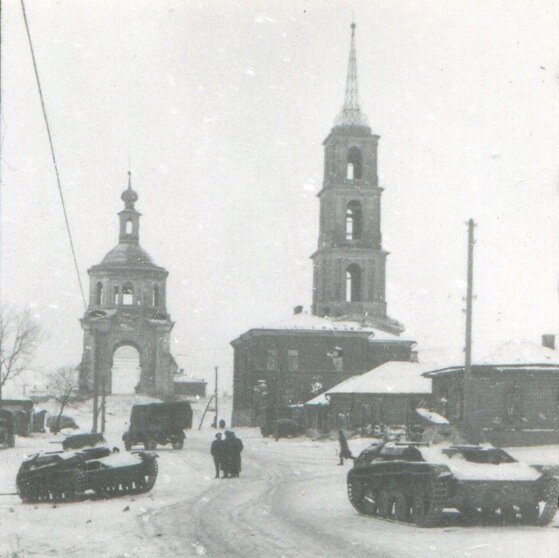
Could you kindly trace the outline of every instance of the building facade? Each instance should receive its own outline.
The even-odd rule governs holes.
[[[89,304],[81,323],[84,333],[84,347],[80,370],[80,390],[87,392],[100,392],[111,393],[113,356],[116,350],[124,345],[133,347],[138,351],[141,371],[136,388],[136,392],[157,395],[170,395],[173,391],[173,376],[176,370],[176,364],[170,352],[170,333],[174,325],[166,308],[166,282],[168,273],[164,268],[157,266],[139,244],[139,222],[141,214],[134,208],[139,195],[131,188],[129,172],[129,183],[121,198],[125,206],[119,213],[119,242],[104,258],[101,263],[90,268]]]
[[[410,360],[414,342],[355,322],[336,320],[301,313],[295,315],[290,320],[267,327],[250,329],[232,342],[234,353],[233,416],[234,426],[261,426],[285,414],[290,406],[300,405],[314,396],[352,376],[358,374],[392,360],[405,361]]]
[[[421,374],[430,368],[417,362],[398,362],[393,359],[363,374],[352,377],[330,388],[323,394],[324,398],[319,397],[308,402],[305,406],[311,419],[311,424],[324,430],[340,429],[359,430],[365,432],[372,432],[384,426],[396,426],[409,427],[418,422],[416,408],[431,408],[431,381]]]
[[[518,341],[513,341],[500,348],[496,353],[489,355],[472,365],[469,389],[465,391],[464,380],[464,366],[452,366],[427,372],[426,376],[432,379],[433,399],[434,410],[448,419],[450,423],[458,426],[475,441],[488,441],[499,446],[534,445],[559,442],[559,352],[533,343]],[[470,393],[469,405],[464,406],[464,392]]]

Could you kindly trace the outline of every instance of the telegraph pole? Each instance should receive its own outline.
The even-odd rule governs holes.
[[[466,319],[465,336],[465,361],[463,383],[463,421],[469,423],[470,414],[472,411],[472,387],[471,366],[472,344],[472,325],[473,303],[473,270],[474,230],[475,224],[472,218],[467,222],[468,228],[468,248],[467,271]]]
[[[106,425],[106,381],[105,376],[102,381],[102,391],[101,414],[101,433],[104,434]]]
[[[219,411],[218,402],[218,368],[219,367],[215,366],[215,386],[214,390],[215,404],[215,426],[217,429],[218,425],[218,409]]]
[[[95,366],[94,373],[94,380],[93,391],[94,389],[93,398],[93,419],[92,432],[97,434],[98,428],[98,424],[99,402],[99,392],[98,371]]]

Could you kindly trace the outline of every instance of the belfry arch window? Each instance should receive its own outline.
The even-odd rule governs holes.
[[[132,234],[133,230],[133,221],[131,220],[127,220],[125,226],[125,230],[126,234]]]
[[[117,286],[115,286],[113,290],[113,301],[115,306],[117,306],[119,303],[119,287]]]
[[[348,152],[347,165],[347,172],[346,177],[348,180],[361,179],[362,177],[362,155],[360,149],[354,146],[350,148]]]
[[[361,300],[361,291],[362,275],[361,268],[356,264],[351,264],[346,271],[346,302],[356,302]]]
[[[102,282],[97,282],[95,289],[95,304],[97,305],[101,305],[102,303],[103,286]]]
[[[157,307],[160,305],[160,290],[158,285],[154,285],[153,287],[152,296],[152,306]]]
[[[122,290],[122,304],[125,305],[132,305],[133,303],[133,287],[131,283],[127,283],[123,285]]]
[[[357,240],[362,238],[362,211],[360,202],[356,201],[352,201],[347,205],[345,226],[346,234],[346,240]]]

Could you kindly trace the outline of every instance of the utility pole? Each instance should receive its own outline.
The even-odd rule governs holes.
[[[215,386],[214,390],[215,404],[215,418],[214,420],[216,429],[218,426],[218,413],[219,409],[218,404],[218,368],[219,367],[215,366]]]
[[[465,338],[465,361],[463,383],[463,421],[469,424],[470,415],[473,409],[472,400],[473,395],[472,390],[471,364],[472,348],[472,333],[473,287],[473,270],[474,230],[475,224],[472,218],[467,222],[468,228],[468,248],[467,271],[466,319]]]
[[[105,378],[103,378],[102,383],[102,392],[101,415],[101,432],[103,435],[105,431],[106,421],[106,382]]]
[[[93,418],[92,433],[97,433],[98,427],[99,398],[98,371],[95,366],[94,373],[94,380],[93,391],[94,389],[93,398]]]

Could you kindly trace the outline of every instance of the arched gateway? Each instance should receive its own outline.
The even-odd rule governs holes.
[[[128,345],[137,349],[139,355],[140,373],[136,391],[149,394],[167,395],[173,392],[173,375],[177,368],[169,346],[170,333],[174,324],[166,310],[166,281],[168,273],[165,269],[154,264],[151,258],[139,245],[139,213],[134,206],[139,197],[131,187],[129,172],[129,183],[121,198],[126,206],[119,213],[120,224],[119,243],[104,258],[101,263],[90,268],[88,272],[90,277],[89,306],[81,322],[84,333],[84,346],[80,375],[80,386],[83,391],[93,391],[97,382],[99,392],[104,388],[107,393],[112,393],[112,377],[113,355],[120,347]]]

